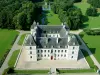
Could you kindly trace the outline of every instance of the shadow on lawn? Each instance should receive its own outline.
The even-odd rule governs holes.
[[[42,14],[42,25],[47,25],[49,23],[47,17],[49,16],[47,14],[51,12],[47,11],[43,11]],[[51,16],[52,16],[52,15],[51,14]]]
[[[84,56],[83,57],[79,51],[78,61],[79,60],[85,57],[90,56],[87,51],[82,49],[81,52],[82,52]],[[93,55],[94,53],[95,55],[96,48],[89,48],[89,49]]]

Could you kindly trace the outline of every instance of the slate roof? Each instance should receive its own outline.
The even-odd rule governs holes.
[[[50,26],[46,25],[37,25],[36,34],[36,40],[34,40],[34,36],[30,35],[32,34],[29,35],[27,41],[26,39],[25,45],[29,45],[27,46],[31,45],[29,46],[36,45],[37,48],[66,48],[64,47],[68,45],[71,46],[78,46],[79,45],[75,36],[71,34],[69,36],[69,34],[65,36],[66,31],[69,31],[69,28],[66,26],[58,25],[60,26],[52,26],[48,25]],[[53,34],[57,33],[61,36],[59,37],[47,37],[48,32],[49,33],[53,33]],[[68,36],[72,37],[71,38],[69,42],[68,41]]]
[[[28,36],[28,37],[25,42],[24,45],[29,46],[31,46],[36,45],[33,37],[30,33]]]

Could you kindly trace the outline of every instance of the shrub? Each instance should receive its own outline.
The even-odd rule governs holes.
[[[87,8],[86,13],[87,16],[97,16],[97,9],[95,8]]]

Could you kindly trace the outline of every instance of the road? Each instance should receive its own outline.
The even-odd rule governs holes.
[[[19,32],[20,32],[18,36],[11,49],[4,62],[1,68],[0,69],[0,75],[2,75],[3,71],[7,68],[8,68],[8,62],[10,58],[11,57],[13,52],[16,50],[20,49],[22,47],[17,44],[22,34],[29,33],[29,31],[22,31],[16,30]]]

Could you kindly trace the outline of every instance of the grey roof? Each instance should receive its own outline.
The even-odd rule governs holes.
[[[69,42],[68,43],[69,46],[79,46],[79,44],[75,36],[73,35],[71,35],[71,38]]]
[[[32,35],[30,34],[29,34],[27,39],[26,40],[24,44],[27,46],[32,46],[36,45],[35,42],[35,41]]]
[[[64,28],[62,25],[55,26],[57,25],[52,26],[48,25],[50,26],[46,25],[38,25],[37,28],[37,37],[46,37],[46,34],[49,33],[59,33],[60,35],[60,37],[66,37],[65,34],[65,32],[69,30],[69,28],[65,26]]]
[[[60,48],[65,48],[66,45],[67,47],[67,38],[58,38],[58,42],[57,43],[57,38],[49,37],[50,38],[46,37],[39,37],[35,40],[37,41],[37,46],[40,48],[53,48],[51,47],[55,48],[59,48],[60,45]]]

